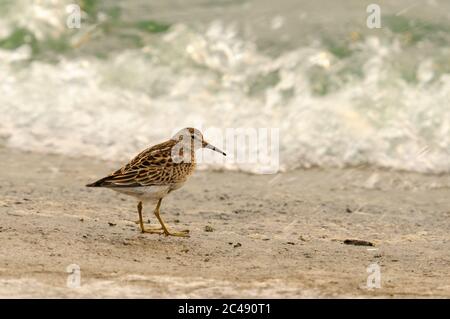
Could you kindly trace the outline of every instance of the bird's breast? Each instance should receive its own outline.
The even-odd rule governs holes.
[[[173,184],[184,183],[190,175],[194,172],[195,168],[195,163],[183,163],[173,167],[172,170],[171,181]]]

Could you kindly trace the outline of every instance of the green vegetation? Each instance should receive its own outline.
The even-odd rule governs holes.
[[[151,20],[143,20],[138,22],[134,25],[140,30],[152,33],[158,33],[165,32],[170,28],[170,24],[155,21]]]
[[[8,36],[6,38],[0,39],[0,47],[9,50],[13,50],[25,44],[29,44],[33,51],[37,51],[37,41],[33,34],[26,29],[22,28],[19,28],[15,30]]]
[[[422,40],[426,39],[442,43],[446,41],[447,45],[449,40],[448,35],[450,32],[450,26],[439,24],[412,18],[408,18],[403,16],[388,15],[383,18],[383,24],[394,33],[397,34],[403,35],[405,44],[414,44]]]
[[[98,52],[103,45],[110,47],[110,43],[120,43],[127,47],[139,48],[147,44],[148,34],[157,34],[165,32],[172,26],[168,23],[152,20],[143,20],[136,22],[121,21],[122,9],[116,5],[105,5],[97,0],[79,0],[75,2],[78,3],[83,11],[87,13],[88,17],[82,21],[82,30],[72,29],[65,29],[62,33],[55,36],[51,33],[47,34],[42,38],[37,39],[35,34],[29,29],[25,27],[16,26],[10,34],[3,38],[0,38],[0,48],[7,50],[15,50],[23,45],[27,45],[31,48],[32,58],[35,59],[48,58],[52,59],[60,53],[71,51],[75,53],[80,49],[98,56],[107,56],[109,52]],[[81,47],[73,47],[71,43],[74,35],[84,31],[88,28],[95,25],[95,32],[89,36],[88,41],[84,42]],[[99,21],[99,12],[107,16],[106,20]],[[95,38],[96,41],[91,41]]]
[[[98,0],[79,0],[79,2],[80,8],[90,16],[94,16],[97,14],[98,8]]]
[[[251,96],[257,95],[259,93],[264,92],[267,88],[275,86],[280,80],[279,72],[280,71],[276,70],[266,74],[257,76],[251,82],[248,93]]]
[[[335,56],[340,59],[345,58],[351,56],[353,52],[350,48],[350,43],[349,41],[344,39],[343,41],[339,42],[338,42],[334,39],[328,38],[323,39],[323,43],[326,49]]]

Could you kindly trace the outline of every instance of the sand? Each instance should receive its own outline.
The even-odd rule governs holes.
[[[437,176],[395,172],[374,168],[298,170],[276,175],[250,175],[237,172],[197,171],[184,187],[168,196],[163,202],[161,211],[164,219],[174,229],[190,228],[191,238],[177,238],[141,233],[134,222],[137,218],[135,199],[108,190],[85,188],[85,184],[105,175],[121,164],[84,158],[70,158],[54,155],[25,153],[1,147],[0,214],[0,297],[138,297],[142,298],[167,297],[269,297],[282,298],[317,297],[450,297],[450,175]],[[379,267],[381,279],[380,287],[367,287],[368,269]],[[75,277],[66,271],[74,264],[80,269],[80,277]],[[144,207],[145,217],[156,224],[151,207]],[[355,245],[348,239],[366,241],[365,245]],[[79,288],[76,278],[80,278]]]

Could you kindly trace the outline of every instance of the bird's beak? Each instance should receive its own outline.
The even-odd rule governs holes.
[[[226,156],[226,153],[214,146],[205,141],[203,141],[202,144],[203,148],[207,148],[222,154],[225,156]]]

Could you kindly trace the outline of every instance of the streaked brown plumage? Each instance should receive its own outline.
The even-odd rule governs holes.
[[[138,207],[139,221],[142,232],[186,237],[189,231],[175,232],[170,232],[167,228],[159,215],[159,208],[163,197],[169,193],[183,186],[187,179],[194,171],[196,165],[195,156],[195,150],[201,148],[209,148],[224,155],[226,154],[205,141],[200,131],[193,128],[185,128],[173,136],[170,140],[151,147],[141,152],[126,165],[107,176],[93,183],[85,185],[89,187],[105,187],[135,197],[139,200]],[[154,229],[145,229],[143,225],[142,210],[142,202],[156,202],[156,208],[154,212],[162,228]]]
[[[194,156],[191,163],[174,163],[171,156],[172,149],[178,141],[170,140],[156,145],[145,150],[140,153],[127,164],[110,175],[88,186],[117,187],[134,187],[172,184],[185,181],[193,171],[196,165]]]

